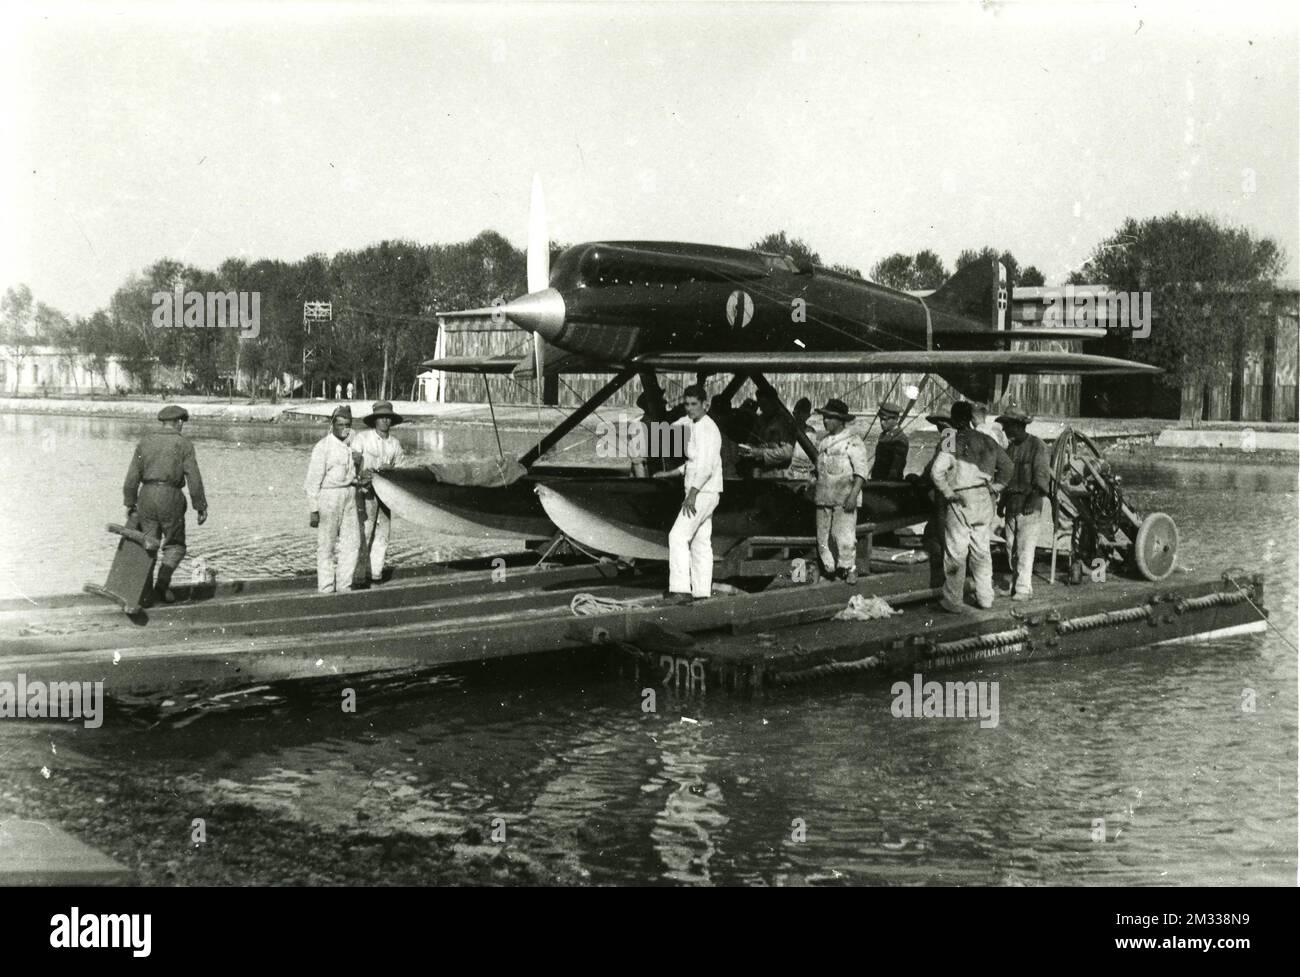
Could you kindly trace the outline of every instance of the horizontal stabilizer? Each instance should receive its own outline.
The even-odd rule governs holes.
[[[660,353],[634,357],[630,366],[685,373],[735,372],[812,373],[924,373],[950,371],[968,373],[1037,375],[1042,374],[1082,375],[1131,374],[1159,374],[1160,368],[1123,359],[1085,354],[1039,350],[947,351],[924,350],[875,352],[818,352],[798,350],[787,352]]]

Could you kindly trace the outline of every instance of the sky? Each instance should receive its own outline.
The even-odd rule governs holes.
[[[124,279],[165,256],[212,269],[227,257],[296,259],[398,238],[427,243],[460,241],[490,228],[525,246],[532,175],[541,174],[553,240],[665,239],[745,247],[775,229],[803,238],[828,262],[867,269],[890,252],[933,248],[951,268],[961,249],[993,244],[1059,282],[1126,218],[1201,211],[1279,241],[1295,278],[1300,254],[1300,46],[1294,5],[873,3],[855,4],[314,4],[107,3],[8,7],[0,42],[0,288],[24,281],[39,300],[74,315],[103,307]]]

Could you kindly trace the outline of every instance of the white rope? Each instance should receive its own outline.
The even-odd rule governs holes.
[[[659,601],[661,597],[657,594],[646,597],[622,599],[598,596],[590,593],[583,592],[575,595],[571,600],[570,609],[575,616],[590,616],[610,613],[634,607],[643,606]]]

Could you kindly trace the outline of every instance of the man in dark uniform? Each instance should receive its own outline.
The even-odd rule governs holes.
[[[906,468],[909,440],[900,425],[902,409],[893,403],[885,402],[879,406],[877,414],[881,427],[881,433],[878,439],[870,476],[872,481],[901,481]]]
[[[124,482],[123,495],[129,522],[133,514],[139,517],[141,530],[146,536],[162,539],[153,594],[155,602],[172,603],[175,599],[169,587],[173,573],[186,554],[185,527],[186,501],[182,489],[187,486],[201,526],[207,519],[207,504],[201,476],[192,443],[181,434],[183,424],[190,417],[183,407],[172,405],[163,408],[157,416],[162,429],[144,436],[136,448]]]
[[[1004,534],[1012,573],[1010,585],[1004,593],[1016,601],[1028,600],[1033,596],[1032,577],[1038,537],[1044,529],[1049,537],[1052,532],[1050,521],[1044,526],[1045,505],[1051,493],[1051,470],[1049,452],[1042,440],[1026,431],[1033,418],[1013,405],[996,419],[1005,431],[1011,446],[1010,454],[1014,465],[1014,475],[1002,494],[998,510],[1005,520]]]

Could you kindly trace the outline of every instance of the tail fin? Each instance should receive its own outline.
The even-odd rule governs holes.
[[[931,307],[987,323],[990,332],[1006,332],[1010,327],[1010,283],[1005,265],[997,259],[975,261],[960,270],[925,300]],[[998,402],[1009,385],[1010,374],[944,373],[943,379],[967,397],[990,406]]]
[[[1005,265],[996,259],[971,262],[951,277],[925,301],[929,306],[988,323],[991,330],[1002,331],[1009,327],[1008,317],[1010,288]]]

